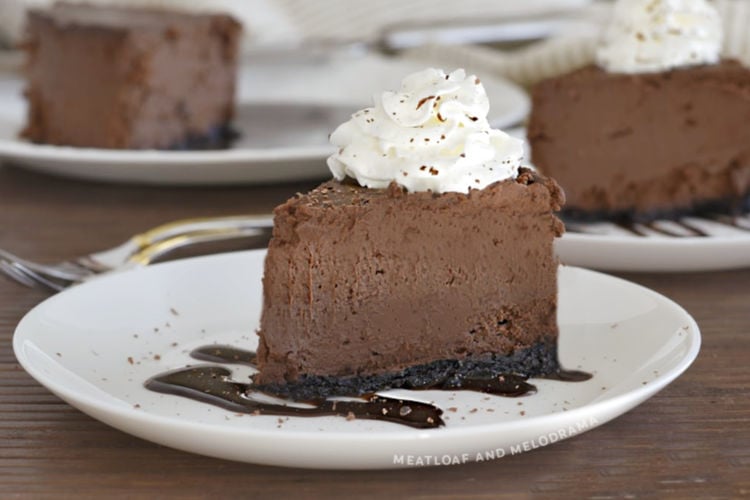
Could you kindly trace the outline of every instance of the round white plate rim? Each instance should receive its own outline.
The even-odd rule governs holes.
[[[13,348],[20,365],[34,378],[58,396],[80,409],[79,405],[94,408],[100,412],[114,418],[124,417],[135,423],[144,424],[164,425],[177,429],[186,429],[231,435],[239,435],[261,439],[269,439],[267,431],[251,428],[226,428],[216,424],[190,421],[147,413],[140,410],[113,405],[70,389],[64,384],[48,378],[25,355],[24,348],[29,340],[25,336],[26,326],[46,303],[61,300],[65,293],[54,296],[33,308],[20,322],[13,338]],[[585,269],[563,266],[573,272],[626,285],[657,299],[662,303],[672,308],[685,317],[690,344],[688,350],[676,365],[652,380],[648,385],[631,389],[625,393],[600,401],[589,403],[564,413],[566,421],[593,413],[606,414],[608,408],[627,408],[612,417],[618,416],[657,393],[687,369],[699,353],[701,341],[700,331],[695,321],[681,306],[670,299],[650,289],[623,279]],[[406,433],[402,432],[378,431],[374,433],[343,432],[325,435],[325,441],[342,442],[350,441],[353,437],[364,442],[385,442],[399,444],[428,439],[435,441],[463,438],[474,438],[531,426],[561,419],[561,413],[535,416],[524,419],[465,428],[422,430]],[[298,441],[303,440],[320,441],[321,433],[291,429],[272,436],[273,441]],[[100,417],[95,417],[118,429],[123,428]],[[158,264],[154,267],[178,265],[182,262]],[[190,260],[219,258],[222,256],[208,256]],[[128,272],[135,273],[149,272],[148,268]],[[604,424],[609,418],[596,424]],[[130,430],[124,431],[138,436]]]
[[[94,164],[104,161],[115,164],[127,164],[129,168],[153,168],[153,162],[163,162],[171,164],[196,164],[208,162],[247,161],[250,152],[254,161],[314,159],[328,155],[332,147],[327,146],[311,146],[295,148],[237,149],[202,151],[169,151],[147,150],[142,151],[114,150],[33,144],[0,139],[0,154],[26,160],[60,160],[60,153],[75,152],[75,161]]]
[[[680,237],[644,237],[609,235],[601,235],[565,232],[560,240],[579,243],[610,244],[638,247],[659,247],[663,249],[677,250],[686,246],[699,247],[708,247],[729,245],[750,248],[750,234],[746,237],[741,235],[731,236],[722,236],[696,237],[692,236]]]
[[[671,273],[676,272],[701,272],[722,271],[747,268],[750,264],[750,235],[712,235],[705,237],[648,237],[570,233],[565,233],[556,243],[557,252],[566,264],[581,265],[606,271]]]

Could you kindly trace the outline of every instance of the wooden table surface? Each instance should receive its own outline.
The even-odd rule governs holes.
[[[304,498],[332,497],[423,498],[520,498],[537,495],[565,498],[734,498],[750,494],[750,269],[724,272],[672,275],[630,274],[623,276],[673,298],[694,315],[703,333],[703,348],[695,364],[669,387],[634,410],[601,427],[552,446],[490,462],[457,466],[386,471],[319,471],[268,467],[211,459],[158,446],[107,427],[63,403],[27,375],[18,364],[10,347],[15,325],[28,310],[47,296],[44,292],[27,289],[0,277],[0,498],[65,496],[75,498],[123,496],[169,498],[237,497],[280,498],[294,495]],[[115,245],[133,233],[175,218],[267,211],[293,193],[308,189],[312,184],[224,188],[162,188],[107,185],[59,179],[0,166],[0,247],[39,261],[55,261]]]

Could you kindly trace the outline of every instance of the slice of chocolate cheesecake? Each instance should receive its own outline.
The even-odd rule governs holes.
[[[740,210],[750,193],[750,98],[750,71],[736,61],[725,60],[720,63],[648,73],[612,73],[593,65],[538,84],[533,90],[533,108],[528,127],[528,136],[534,165],[547,175],[553,176],[566,191],[566,213],[576,217],[646,220],[710,210]]]
[[[522,167],[517,177],[464,193],[409,192],[394,183],[384,189],[364,188],[350,181],[330,181],[308,193],[294,197],[276,209],[273,235],[265,262],[263,309],[259,336],[257,384],[265,391],[306,400],[336,394],[361,394],[394,387],[413,388],[444,386],[461,387],[461,377],[481,373],[514,373],[533,376],[557,371],[557,263],[552,241],[563,232],[563,225],[553,213],[561,207],[564,195],[554,181]]]
[[[566,215],[583,219],[607,219],[623,222],[646,222],[659,218],[672,218],[709,211],[741,211],[750,191],[750,129],[746,126],[750,117],[750,71],[734,60],[722,60],[723,22],[714,4],[705,0],[670,2],[658,0],[618,0],[613,7],[612,18],[595,52],[595,64],[542,82],[533,89],[533,104],[528,129],[533,164],[559,182],[567,194]]]
[[[242,27],[230,16],[211,14],[189,14],[164,10],[111,7],[60,3],[48,9],[31,10],[28,15],[26,48],[27,56],[27,85],[25,93],[29,106],[26,126],[20,135],[35,143],[83,147],[121,149],[197,149],[225,147],[233,136],[230,126],[233,117],[238,45]]]

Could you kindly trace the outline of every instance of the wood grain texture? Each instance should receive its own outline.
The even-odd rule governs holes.
[[[18,365],[11,349],[12,332],[24,313],[47,296],[42,292],[30,290],[0,278],[0,498],[90,498],[119,497],[200,498],[229,496],[327,498],[378,497],[383,498],[521,498],[539,495],[560,498],[735,498],[750,494],[750,270],[673,275],[631,274],[623,276],[673,298],[695,316],[703,332],[702,353],[687,373],[652,399],[609,424],[569,440],[536,451],[489,462],[448,467],[362,472],[313,471],[256,466],[207,458],[165,448],[116,431],[69,407],[30,378]],[[0,171],[0,246],[40,261],[53,261],[116,245],[129,235],[165,221],[191,216],[266,212],[293,193],[310,188],[311,184],[262,187],[203,188],[162,188],[109,185],[69,181],[2,167]]]

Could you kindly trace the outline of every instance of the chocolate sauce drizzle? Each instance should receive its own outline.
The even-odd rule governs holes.
[[[256,368],[256,353],[226,345],[207,345],[195,349],[189,354],[192,358],[204,361],[219,363],[234,364],[241,364],[250,366]]]
[[[508,374],[496,375],[488,374],[484,376],[464,376],[456,381],[452,379],[439,379],[430,384],[418,387],[412,386],[407,387],[411,390],[467,390],[508,397],[518,397],[533,394],[537,392],[536,386],[527,382],[528,377],[515,374]]]
[[[537,378],[567,382],[582,382],[588,380],[592,378],[592,374],[583,371],[577,370],[566,370],[562,368],[555,372],[545,375],[540,376]]]
[[[156,392],[184,397],[217,406],[233,412],[260,415],[289,416],[339,416],[392,422],[420,429],[435,428],[445,425],[441,417],[443,411],[433,405],[411,400],[391,398],[374,394],[361,395],[358,401],[322,400],[299,402],[307,406],[294,406],[257,401],[254,396],[262,393],[254,385],[231,380],[231,370],[213,365],[203,365],[183,368],[160,374],[145,382],[145,388]],[[527,381],[528,377],[516,374],[488,374],[457,379],[439,379],[418,387],[409,387],[413,390],[468,390],[509,397],[516,397],[533,394],[538,389]],[[195,359],[217,363],[247,365],[255,368],[256,353],[225,345],[208,345],[193,350],[189,355]],[[538,378],[572,382],[586,381],[592,377],[588,372],[561,370]]]
[[[309,402],[310,407],[305,407],[259,402],[251,397],[257,393],[251,385],[230,380],[231,371],[222,367],[209,365],[180,369],[164,373],[148,380],[145,384],[146,388],[156,392],[180,396],[217,406],[233,412],[260,415],[289,416],[341,416],[349,418],[370,419],[393,422],[421,429],[443,426],[442,410],[432,405],[424,403],[373,395],[364,395],[364,401],[351,401],[329,400]]]

